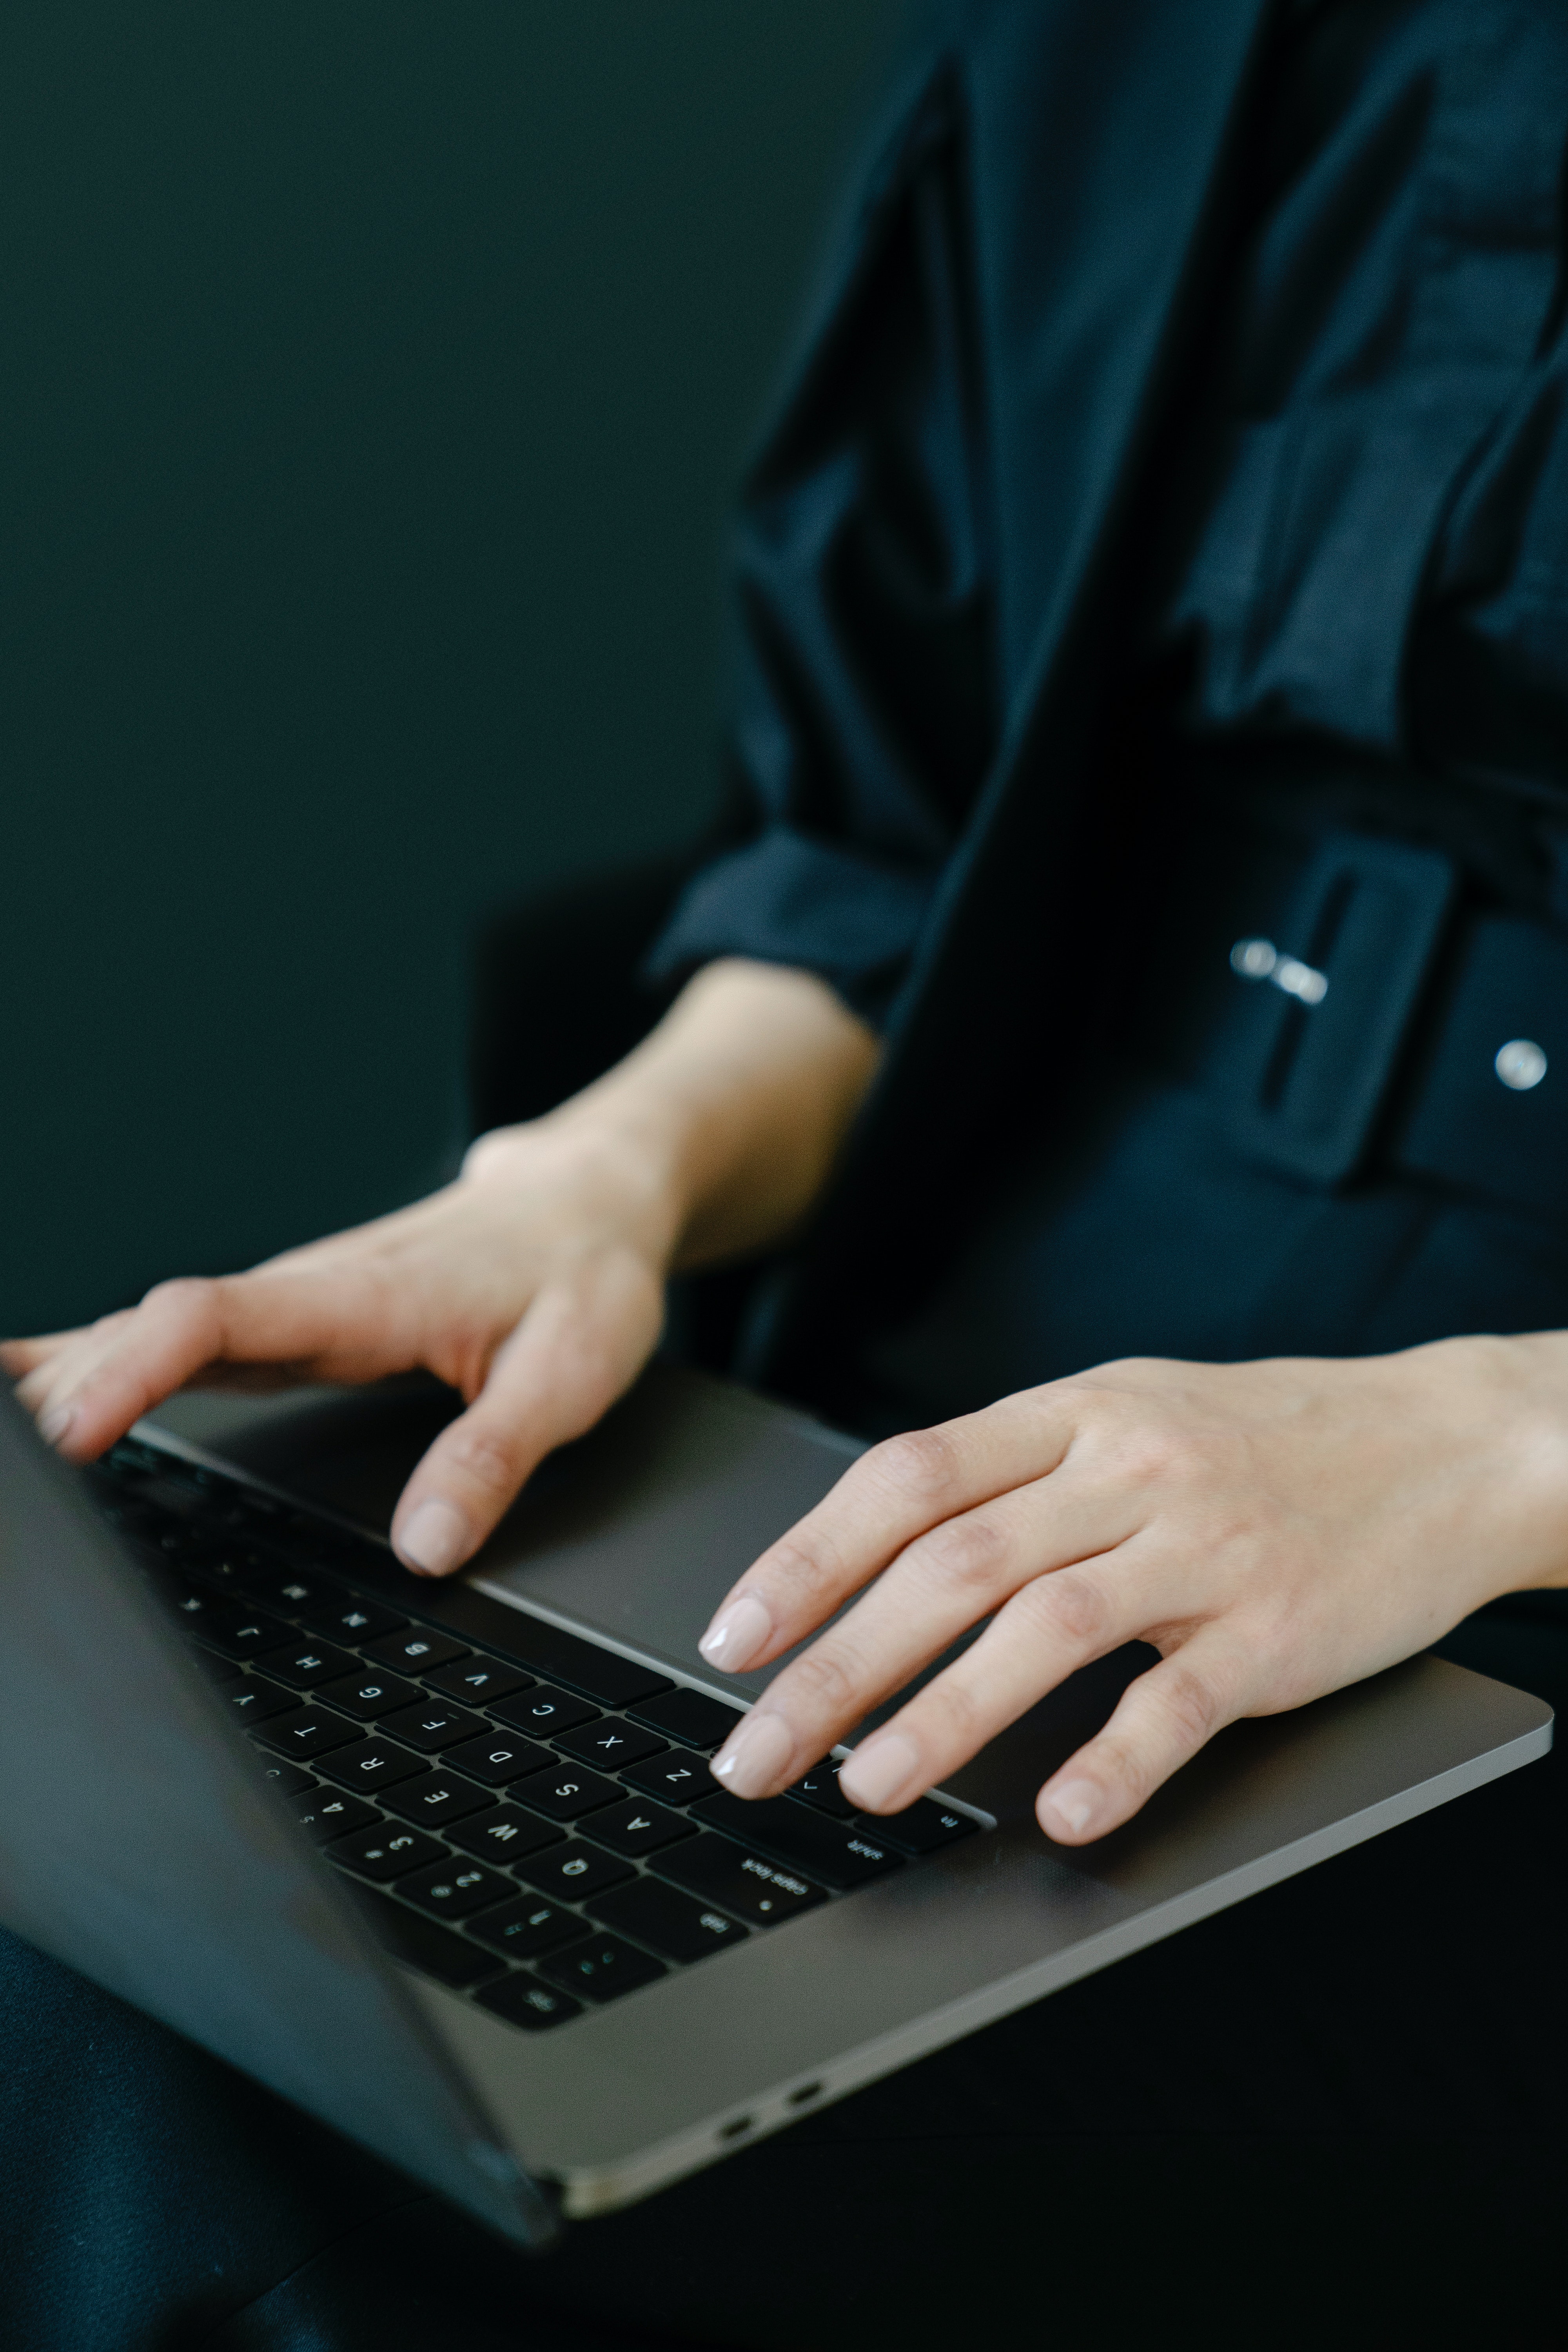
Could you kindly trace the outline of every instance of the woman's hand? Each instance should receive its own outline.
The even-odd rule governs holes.
[[[710,1663],[732,1673],[756,1667],[800,1642],[859,1590],[865,1597],[773,1681],[716,1759],[713,1770],[738,1795],[759,1798],[786,1787],[973,1625],[991,1621],[969,1647],[858,1747],[840,1775],[844,1792],[870,1812],[895,1812],[952,1771],[1078,1667],[1135,1638],[1157,1647],[1162,1660],[1131,1684],[1104,1729],[1056,1772],[1037,1799],[1041,1827],[1062,1843],[1085,1843],[1123,1822],[1219,1728],[1237,1717],[1283,1711],[1375,1672],[1433,1643],[1472,1610],[1506,1591],[1568,1582],[1568,1334],[1452,1339],[1391,1357],[1346,1360],[1279,1360],[1228,1366],[1131,1360],[1009,1397],[980,1412],[878,1445],[739,1580],[701,1643]]]
[[[229,1277],[164,1282],[137,1306],[81,1330],[6,1344],[0,1357],[47,1438],[72,1460],[90,1460],[171,1392],[192,1381],[277,1386],[303,1381],[363,1382],[422,1366],[460,1391],[468,1408],[440,1434],[414,1472],[393,1519],[393,1541],[406,1565],[432,1575],[450,1572],[479,1548],[545,1453],[588,1428],[637,1376],[659,1338],[666,1276],[674,1268],[741,1254],[783,1237],[815,1199],[876,1061],[876,1041],[819,981],[791,970],[727,961],[699,974],[649,1039],[607,1076],[547,1118],[479,1139],[457,1181],[416,1206]]]

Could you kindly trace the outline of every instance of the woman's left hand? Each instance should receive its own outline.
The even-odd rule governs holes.
[[[1280,1360],[1222,1366],[1132,1359],[1016,1394],[973,1414],[878,1444],[742,1577],[716,1614],[701,1646],[710,1664],[730,1673],[758,1667],[803,1640],[864,1587],[864,1597],[775,1678],[715,1759],[713,1770],[735,1794],[759,1798],[787,1787],[974,1623],[991,1621],[968,1648],[859,1746],[840,1776],[845,1793],[869,1812],[893,1813],[946,1777],[1078,1667],[1135,1638],[1154,1645],[1162,1659],[1130,1685],[1105,1727],[1054,1774],[1037,1800],[1040,1824],[1056,1841],[1083,1844],[1119,1825],[1226,1723],[1294,1707],[1420,1651],[1487,1601],[1509,1591],[1568,1582],[1568,1333],[1447,1340],[1392,1356],[1348,1360]]]

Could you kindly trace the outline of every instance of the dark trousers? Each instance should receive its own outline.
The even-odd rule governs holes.
[[[518,2257],[327,2131],[24,1945],[0,1938],[0,2346],[27,2352],[652,2352],[656,2345],[743,2347],[746,2352],[952,2352],[955,2346],[1128,2346],[1196,2334],[1215,2344],[1522,2345],[1557,2333],[1565,2220],[1563,1955],[1568,1948],[1568,1763],[1553,1759],[1458,1801],[1071,1988],[619,2215],[576,2226],[542,2258]],[[1556,1698],[1568,1696],[1568,1633],[1490,1614],[1456,1636],[1454,1653]]]

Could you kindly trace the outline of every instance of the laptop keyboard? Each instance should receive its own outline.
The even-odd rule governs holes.
[[[384,1547],[138,1439],[125,1439],[90,1474],[101,1506],[191,1638],[196,1654],[300,1823],[351,1882],[376,1935],[395,1958],[526,2031],[548,2030],[975,1833],[973,1818],[926,1798],[890,1820],[858,1815],[837,1787],[837,1759],[827,1759],[782,1797],[744,1803],[716,1785],[708,1764],[741,1712],[611,1651],[461,1587],[432,1588],[426,1611],[387,1594],[410,1582]]]

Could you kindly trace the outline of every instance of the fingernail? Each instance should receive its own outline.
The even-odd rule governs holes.
[[[889,1732],[875,1737],[856,1750],[846,1762],[839,1775],[841,1790],[858,1805],[873,1810],[889,1804],[907,1789],[911,1796],[921,1793],[921,1787],[911,1785],[919,1780],[921,1759],[912,1741],[903,1733]]]
[[[1043,1815],[1054,1814],[1061,1825],[1074,1836],[1081,1835],[1093,1819],[1102,1801],[1102,1793],[1097,1786],[1085,1780],[1074,1780],[1060,1785],[1043,1798],[1040,1810]],[[1046,1820],[1042,1824],[1050,1834],[1050,1822]]]
[[[465,1518],[451,1504],[437,1497],[422,1501],[395,1540],[395,1550],[406,1565],[418,1573],[441,1576],[456,1566],[468,1546],[468,1529]]]
[[[775,1713],[753,1711],[738,1726],[710,1769],[732,1793],[744,1798],[755,1797],[785,1778],[794,1754],[795,1739],[784,1719]]]
[[[771,1616],[763,1603],[752,1594],[743,1594],[719,1612],[698,1644],[700,1653],[708,1662],[726,1672],[741,1671],[761,1654],[773,1630]]]
[[[47,1444],[54,1446],[66,1435],[77,1419],[77,1407],[73,1404],[61,1404],[53,1407],[40,1417],[37,1426],[41,1436]]]

